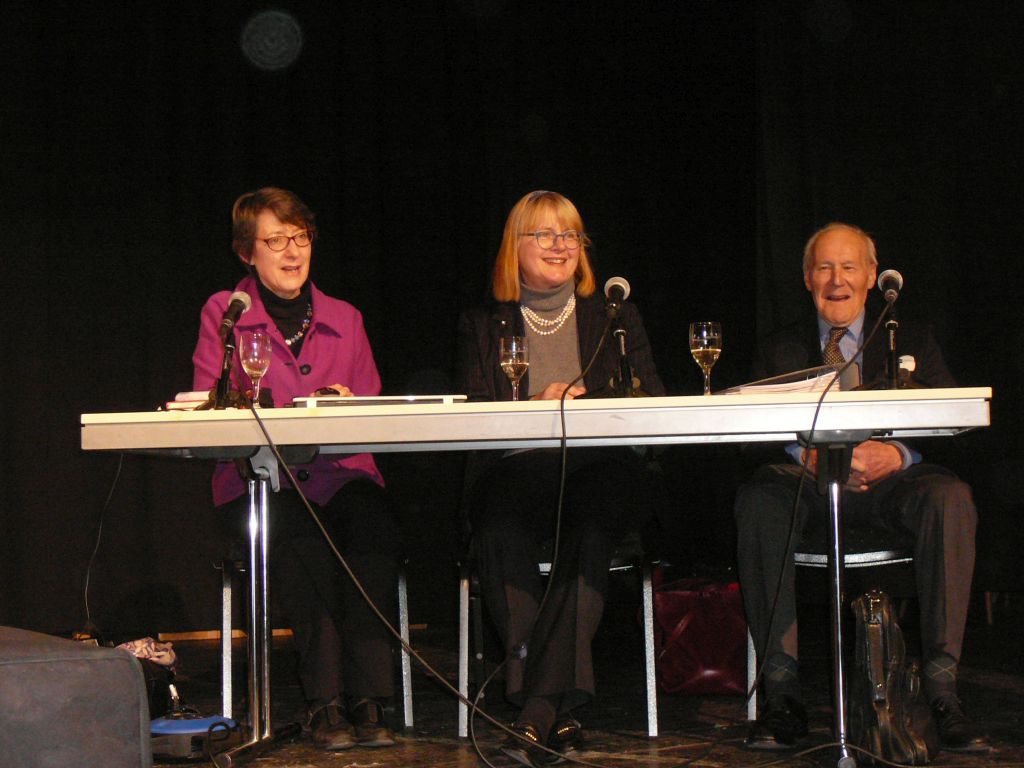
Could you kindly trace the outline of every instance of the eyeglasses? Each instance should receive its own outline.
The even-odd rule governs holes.
[[[570,250],[575,250],[580,246],[583,236],[578,230],[568,230],[561,233],[557,233],[549,229],[545,229],[532,232],[525,232],[520,234],[523,236],[533,236],[539,247],[545,250],[553,249],[559,237],[562,238],[564,247]]]
[[[270,250],[277,252],[283,251],[287,248],[289,241],[294,241],[295,245],[299,247],[305,247],[311,244],[314,235],[308,231],[302,231],[291,236],[279,235],[275,235],[268,238],[257,238],[265,243]]]

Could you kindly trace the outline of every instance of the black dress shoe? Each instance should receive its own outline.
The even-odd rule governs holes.
[[[773,751],[793,749],[808,733],[806,709],[798,699],[788,695],[775,695],[767,698],[762,716],[752,725],[745,745],[748,749]]]
[[[930,704],[940,738],[941,748],[945,751],[968,753],[987,753],[991,748],[987,740],[979,731],[977,727],[964,712],[960,700],[954,695],[947,695],[936,699]]]
[[[354,725],[356,742],[361,746],[374,747],[392,746],[396,743],[393,733],[384,720],[383,707],[377,702],[367,699],[359,701],[352,710],[352,718]]]
[[[527,768],[535,768],[543,763],[548,753],[530,744],[538,745],[542,744],[537,727],[530,723],[516,723],[511,726],[511,730],[515,732],[518,736],[509,735],[500,749],[504,754]]]
[[[558,718],[552,727],[547,740],[547,746],[560,754],[554,755],[544,752],[543,762],[548,765],[554,765],[565,761],[566,757],[572,755],[582,748],[584,738],[581,723],[570,715],[563,715]]]
[[[345,717],[340,707],[334,704],[330,704],[316,710],[312,715],[310,722],[310,727],[312,739],[315,746],[321,749],[334,751],[348,749],[356,745],[355,730],[352,725]]]

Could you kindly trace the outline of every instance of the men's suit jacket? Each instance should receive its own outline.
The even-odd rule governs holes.
[[[809,312],[804,318],[766,337],[758,346],[753,367],[753,378],[759,379],[791,372],[824,364],[816,316]],[[901,320],[897,334],[897,356],[912,355],[917,363],[912,381],[927,388],[957,387],[956,382],[947,367],[940,349],[928,325]],[[862,359],[861,382],[867,386],[884,379],[887,353],[887,332],[883,325],[863,353]],[[864,333],[868,333],[878,318],[881,308],[869,302],[865,316]]]

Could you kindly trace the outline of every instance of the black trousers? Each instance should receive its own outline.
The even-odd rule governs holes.
[[[297,657],[297,671],[307,704],[314,709],[337,699],[354,704],[364,698],[387,698],[393,694],[393,639],[388,631],[373,613],[349,577],[344,572],[295,492],[285,488],[270,499],[270,595],[275,625],[291,626]],[[369,480],[355,480],[345,485],[325,506],[317,509],[333,541],[375,604],[393,624],[397,615],[397,565],[400,546],[397,524],[384,489]],[[227,505],[244,519],[247,502],[245,497]]]
[[[843,491],[841,501],[844,526],[882,530],[898,540],[912,542],[917,597],[920,605],[922,651],[926,659],[942,652],[960,658],[974,566],[977,515],[969,486],[947,470],[936,465],[918,464],[884,479],[866,492]],[[800,468],[793,465],[771,465],[760,468],[738,492],[735,507],[738,535],[738,560],[740,580],[748,622],[759,653],[784,652],[796,658],[796,612],[793,555],[784,562]],[[807,539],[823,540],[828,524],[828,497],[818,493],[813,476],[805,481],[794,535],[798,550]],[[771,632],[768,623],[781,572],[781,584]]]
[[[536,566],[551,557],[544,555],[544,546],[553,540],[561,463],[559,450],[535,450],[504,457],[485,470],[475,483],[470,514],[472,540],[485,606],[502,639],[507,656],[506,697],[520,706],[528,697],[560,695],[563,711],[587,702],[595,693],[591,643],[603,613],[610,562],[617,544],[629,528],[640,528],[650,513],[650,490],[647,486],[643,461],[629,449],[570,449],[558,555],[546,602],[538,615],[545,586]]]

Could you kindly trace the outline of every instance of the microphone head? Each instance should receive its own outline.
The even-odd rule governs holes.
[[[618,287],[622,292],[622,301],[628,298],[630,294],[630,284],[625,278],[617,276],[616,277],[612,277],[607,280],[604,287],[604,293],[606,297],[611,298],[611,292],[613,288]]]
[[[236,302],[242,303],[242,314],[251,308],[252,303],[251,298],[247,292],[241,291],[234,291],[229,298],[228,306]]]
[[[891,269],[887,269],[880,274],[877,283],[879,290],[885,292],[889,286],[885,285],[891,282],[895,283],[895,289],[898,291],[902,290],[904,281],[902,276],[897,270]]]

